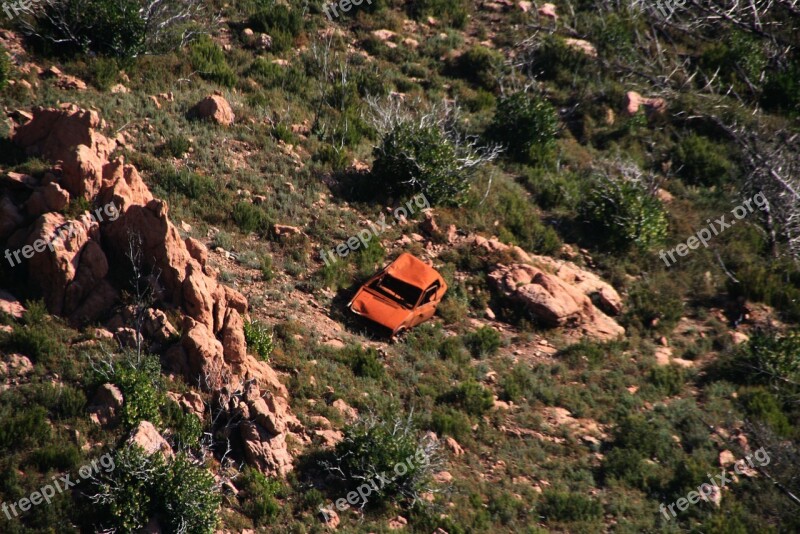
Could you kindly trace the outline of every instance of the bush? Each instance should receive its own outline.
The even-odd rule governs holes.
[[[418,0],[409,4],[411,11],[411,15],[418,20],[431,16],[438,18],[456,28],[464,28],[468,17],[467,4],[464,0]]]
[[[380,503],[395,498],[415,499],[427,488],[433,467],[439,463],[435,444],[417,436],[417,429],[410,419],[400,419],[393,421],[363,419],[344,429],[344,439],[336,445],[334,453],[335,461],[325,465],[331,475],[341,478],[349,490],[369,480],[377,480],[377,475],[381,474],[390,479],[389,483],[378,489],[377,495],[370,496],[368,503]],[[396,466],[405,465],[403,475]]]
[[[177,170],[171,166],[166,169],[161,170],[158,174],[157,179],[157,183],[159,187],[169,194],[180,194],[190,199],[198,200],[210,195],[215,191],[216,187],[214,182],[211,178],[198,174],[186,169]]]
[[[56,0],[43,11],[36,11],[35,20],[36,34],[45,39],[45,44],[51,43],[56,53],[95,53],[126,58],[135,57],[146,51],[146,35],[147,23],[140,9],[144,6],[137,0],[86,0],[82,3],[68,0]]]
[[[383,377],[385,373],[384,367],[379,357],[377,350],[373,348],[369,348],[363,349],[359,347],[353,347],[352,349],[345,351],[345,355],[349,359],[349,363],[355,375],[362,377],[372,378],[377,380]]]
[[[192,64],[193,68],[197,70],[203,78],[227,87],[233,87],[237,79],[235,72],[229,67],[225,59],[223,50],[207,36],[204,36],[190,46],[189,53],[189,58]]]
[[[268,234],[272,225],[271,221],[265,212],[260,208],[247,201],[240,201],[234,207],[232,213],[233,219],[242,232],[247,233],[255,232],[264,235]]]
[[[489,326],[484,326],[464,336],[464,344],[469,350],[473,357],[478,358],[495,354],[502,344],[502,339],[498,331]]]
[[[431,204],[461,204],[465,199],[465,195],[469,188],[469,183],[458,165],[456,149],[436,125],[421,126],[407,121],[395,126],[382,140],[380,144],[374,151],[375,159],[372,172],[376,180],[385,185],[390,194],[397,194],[409,196],[419,191],[423,192]]]
[[[180,158],[189,151],[191,144],[189,140],[184,136],[179,134],[169,138],[163,148],[164,152],[175,158]]]
[[[124,426],[129,429],[137,426],[140,421],[149,421],[158,428],[162,422],[160,408],[165,402],[164,387],[159,360],[153,356],[146,356],[138,363],[134,363],[132,358],[122,361],[115,362],[111,378],[112,382],[120,388],[124,399],[121,416],[121,420]]]
[[[281,483],[277,480],[268,478],[254,468],[246,467],[239,485],[240,492],[238,496],[242,504],[242,511],[253,520],[255,526],[262,526],[267,524],[279,514],[281,507],[275,497],[281,489]]]
[[[470,415],[481,416],[493,407],[494,401],[492,392],[474,381],[468,381],[454,388],[450,391],[438,397],[437,402],[450,404],[460,408]]]
[[[2,90],[7,84],[11,74],[11,63],[10,59],[8,55],[5,51],[0,51],[0,90]]]
[[[726,151],[724,146],[715,143],[704,137],[694,134],[682,137],[674,152],[674,157],[679,167],[678,173],[690,184],[697,184],[707,186],[719,186],[725,183],[730,177],[734,166],[725,156]]]
[[[271,255],[265,254],[261,259],[260,264],[260,268],[262,279],[267,282],[271,281],[274,277],[273,263],[273,259]]]
[[[784,69],[773,69],[769,74],[763,90],[761,101],[762,105],[766,108],[772,110],[784,111],[791,115],[796,116],[800,113],[800,63],[795,63]]]
[[[181,452],[172,460],[168,461],[160,454],[147,455],[136,445],[118,449],[115,455],[115,468],[97,483],[98,492],[91,498],[100,505],[103,515],[103,527],[128,532],[135,532],[143,528],[152,517],[157,518],[163,528],[171,532],[192,532],[200,534],[213,533],[218,520],[217,516],[221,498],[215,490],[213,476],[201,466],[196,464]]]
[[[658,366],[651,369],[649,380],[659,391],[665,395],[670,396],[678,395],[682,390],[685,380],[685,374],[682,367],[675,365]]]
[[[647,249],[660,242],[666,237],[668,226],[667,215],[660,201],[639,182],[626,179],[612,180],[608,178],[600,178],[594,182],[587,200],[581,207],[586,222],[590,225],[598,239],[614,249],[626,249],[632,246]]]
[[[244,329],[245,337],[248,347],[253,350],[265,361],[269,361],[271,355],[274,349],[274,335],[271,329],[258,321],[244,322]]]
[[[90,67],[91,76],[94,84],[97,88],[103,91],[108,91],[116,82],[119,75],[120,67],[116,58],[97,57],[91,62]]]
[[[543,499],[538,508],[540,514],[550,521],[583,521],[596,520],[602,516],[603,512],[603,507],[601,503],[596,500],[576,493],[548,490],[543,494]]]
[[[786,437],[792,437],[795,432],[794,428],[787,417],[782,410],[781,404],[775,396],[769,391],[761,386],[754,388],[744,388],[739,395],[739,400],[743,408],[747,414],[769,425],[778,435]]]
[[[264,0],[263,5],[249,20],[250,26],[256,31],[269,34],[272,38],[272,52],[280,53],[293,47],[295,38],[299,36],[303,28],[303,22],[302,13],[298,10],[279,3],[274,0]]]
[[[495,89],[497,85],[497,78],[500,73],[503,60],[503,56],[498,52],[479,45],[469,49],[455,60],[454,69],[456,75],[466,79],[482,88],[491,91]]]
[[[506,97],[502,98],[498,104],[493,121],[487,131],[487,136],[505,146],[512,157],[522,162],[542,162],[547,160],[553,151],[555,144],[555,138],[558,132],[558,115],[554,107],[544,99],[531,96],[525,93],[518,92]]]

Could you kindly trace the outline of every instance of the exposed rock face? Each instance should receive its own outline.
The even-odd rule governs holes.
[[[158,431],[153,424],[147,421],[142,421],[133,431],[128,441],[129,444],[137,445],[142,448],[148,456],[159,452],[169,458],[175,456],[169,444]]]
[[[207,119],[224,126],[229,126],[233,124],[235,116],[228,102],[222,96],[216,95],[210,95],[199,102],[190,110],[190,115],[200,119]]]
[[[626,93],[626,100],[625,104],[627,113],[630,115],[635,115],[639,110],[643,105],[648,116],[665,114],[667,110],[667,104],[665,100],[659,97],[647,98],[634,91],[630,91]]]
[[[118,299],[118,291],[109,278],[109,271],[122,272],[130,266],[131,246],[140,251],[142,271],[156,273],[146,279],[158,300],[157,308],[144,310],[142,334],[157,347],[164,349],[173,371],[185,373],[193,384],[199,379],[212,391],[226,384],[237,389],[248,379],[268,388],[278,396],[268,397],[261,418],[252,423],[259,428],[249,431],[252,462],[273,473],[284,473],[291,469],[292,459],[285,447],[285,433],[291,428],[301,429],[284,398],[288,392],[269,365],[248,355],[243,326],[248,304],[244,295],[217,282],[215,271],[206,265],[207,251],[200,241],[184,239],[169,219],[167,203],[153,197],[137,170],[120,158],[108,161],[116,143],[97,131],[104,125],[97,113],[66,104],[54,109],[35,108],[32,119],[16,131],[13,140],[20,146],[57,164],[55,171],[40,184],[34,178],[23,176],[0,183],[0,236],[13,251],[29,245],[37,251],[16,268],[15,275],[26,275],[30,282],[37,285],[51,313],[66,316],[75,324],[107,318]],[[76,195],[85,198],[93,205],[92,210],[70,221],[56,211]],[[232,123],[233,115],[223,98],[213,95],[209,109],[224,122]],[[121,332],[131,326],[129,314],[118,317],[109,330]],[[182,338],[178,340],[178,333],[163,310],[173,310],[182,324]],[[138,429],[144,441],[154,437],[147,427]],[[15,207],[25,201],[26,213]]]
[[[489,276],[492,283],[505,296],[520,303],[544,324],[555,327],[579,327],[583,334],[603,340],[613,339],[623,334],[625,330],[606,314],[617,315],[622,311],[622,299],[613,287],[594,274],[572,263],[544,256],[530,255],[518,247],[506,245],[493,238],[489,239],[478,236],[472,236],[466,240],[474,246],[490,252],[507,254],[518,262],[507,265],[500,263]]]

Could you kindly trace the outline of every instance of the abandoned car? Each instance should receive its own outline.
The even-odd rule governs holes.
[[[353,312],[370,320],[386,328],[393,337],[430,319],[434,314],[447,289],[445,281],[437,271],[411,254],[403,253],[389,265],[369,279],[358,291],[348,306]]]

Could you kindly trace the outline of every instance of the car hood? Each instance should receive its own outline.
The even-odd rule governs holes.
[[[367,289],[361,289],[351,303],[350,308],[354,313],[361,315],[373,321],[394,331],[397,328],[407,319],[412,311],[404,308],[399,304],[382,296],[376,294]]]

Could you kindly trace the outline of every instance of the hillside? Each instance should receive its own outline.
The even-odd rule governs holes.
[[[0,443],[0,532],[162,532],[166,533],[347,532],[481,533],[486,532],[798,532],[800,526],[800,5],[794,0],[763,2],[430,0],[248,1],[160,0],[7,2],[0,9]],[[447,288],[433,318],[394,335],[348,309],[360,286],[403,253],[410,253],[438,271]],[[426,287],[401,286],[414,302]],[[390,313],[410,317],[419,311],[413,304]]]

